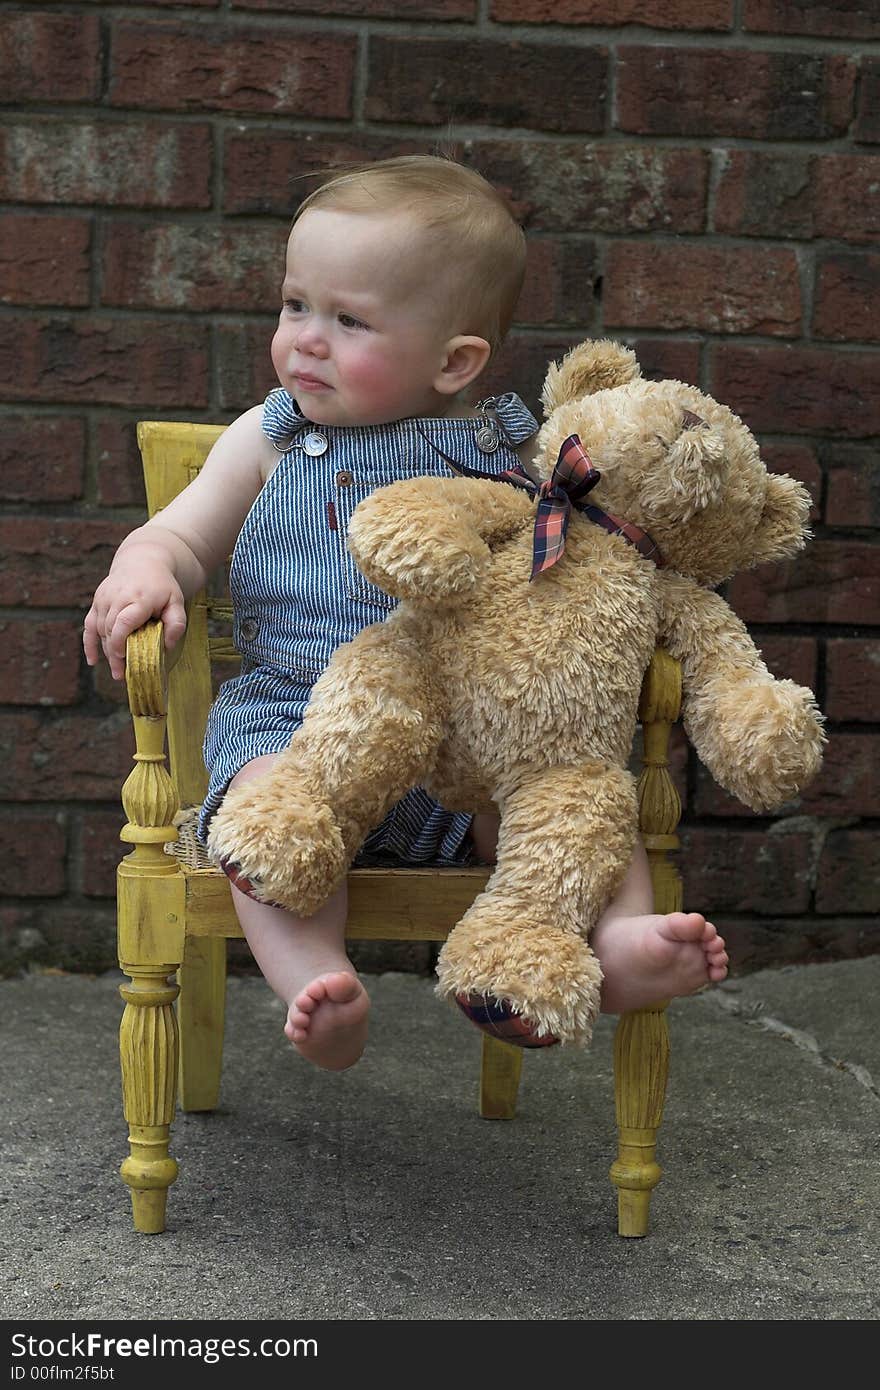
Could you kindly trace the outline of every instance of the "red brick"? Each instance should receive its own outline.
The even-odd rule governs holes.
[[[142,509],[146,507],[142,464],[136,436],[137,419],[106,416],[98,419],[94,434],[94,464],[96,480],[96,499],[103,507],[137,507]]]
[[[682,848],[680,866],[684,881],[686,906],[706,913],[745,912],[763,915],[794,915],[809,911],[814,870],[813,832],[799,820],[797,824],[782,821],[772,824],[769,829],[736,830],[711,827],[684,827],[681,834]]]
[[[0,198],[10,202],[107,205],[111,206],[205,208],[211,205],[212,137],[208,124],[157,123],[147,124],[126,120],[88,122],[56,117],[36,117],[0,128]]]
[[[817,640],[813,637],[757,633],[753,631],[752,636],[769,671],[778,679],[788,679],[815,691],[817,674]]]
[[[0,343],[0,399],[45,401],[54,403],[97,403],[157,407],[198,407],[208,403],[209,325],[199,322],[164,322],[160,319],[47,316],[6,319],[7,333]]]
[[[828,463],[828,488],[826,504],[826,520],[829,525],[845,527],[875,527],[880,525],[880,460],[874,448],[842,444],[830,447]]]
[[[876,816],[880,791],[880,735],[864,733],[843,733],[832,730],[825,750],[823,766],[814,783],[802,795],[803,813],[824,816]]]
[[[595,286],[597,271],[597,256],[595,243],[544,237],[529,239],[525,282],[515,315],[516,321],[523,324],[540,325],[554,324],[566,325],[575,324],[585,331],[591,324],[596,311]]]
[[[91,897],[114,897],[116,892],[116,869],[121,859],[130,852],[131,846],[120,841],[119,833],[126,821],[122,807],[117,811],[87,811],[82,817],[80,833],[80,865],[82,893]]]
[[[724,136],[757,139],[825,139],[846,134],[852,114],[856,66],[847,56],[739,49],[697,49],[653,46],[623,46],[618,49],[617,126],[623,131],[646,135]]]
[[[880,907],[880,838],[874,830],[845,829],[831,829],[827,835],[820,858],[816,892],[816,910],[821,913],[852,913],[865,912],[876,913]]]
[[[66,871],[67,833],[64,815],[46,812],[42,814],[17,813],[14,819],[3,817],[0,821],[0,860],[4,867],[4,891],[11,896],[53,897],[64,893],[67,888]]]
[[[191,313],[215,310],[270,312],[278,308],[289,222],[274,225],[206,224],[194,235],[191,223],[148,223],[123,221],[112,224],[107,230],[104,247],[102,303],[120,306],[186,310]]]
[[[437,124],[453,121],[560,131],[598,132],[604,129],[607,88],[607,50],[601,47],[476,39],[419,38],[406,36],[382,37],[371,35],[369,46],[369,75],[365,108],[367,120]]]
[[[0,301],[13,304],[75,306],[88,305],[90,296],[90,258],[91,224],[89,218],[18,214],[0,214]]]
[[[876,157],[869,155],[842,153],[811,155],[804,153],[731,150],[720,154],[721,170],[714,212],[715,230],[732,234],[805,239],[827,237],[855,243],[874,243],[880,230],[880,188],[876,175]]]
[[[633,24],[660,29],[696,29],[702,31],[729,31],[733,25],[733,0],[703,0],[696,6],[692,0],[491,0],[490,16],[492,20],[499,22],[546,24],[574,24],[618,26]]]
[[[719,247],[688,241],[612,242],[607,249],[604,301],[605,324],[668,329],[699,329],[713,333],[748,333],[793,336],[800,332],[801,312],[798,263],[794,250],[781,248]]]
[[[0,668],[0,702],[8,704],[41,705],[70,705],[78,700],[82,649],[81,638],[82,624],[59,620],[33,621],[25,619],[0,620],[0,649],[3,653],[3,662]]]
[[[691,384],[700,384],[700,358],[701,342],[696,339],[649,338],[627,333],[615,335],[634,351],[640,365],[642,376],[651,380],[672,379]]]
[[[290,217],[299,203],[314,186],[310,177],[342,164],[371,161],[406,153],[431,153],[434,147],[430,141],[349,132],[327,135],[305,132],[292,141],[288,133],[269,128],[231,129],[225,134],[223,176],[223,211],[236,214],[274,214]]]
[[[858,112],[852,135],[857,141],[869,143],[880,143],[880,59],[863,58],[861,66]]]
[[[95,588],[107,572],[115,550],[132,527],[130,523],[111,521],[18,516],[0,518],[0,604],[29,607],[89,606]]]
[[[737,236],[747,235],[800,238],[813,236],[813,195],[810,172],[815,163],[811,156],[794,151],[776,152],[725,149],[719,152],[720,176],[716,195],[713,221],[715,230]]]
[[[826,432],[864,439],[880,433],[880,354],[805,346],[751,346],[720,344],[710,346],[710,392],[741,416],[754,431],[803,433]]]
[[[277,383],[269,354],[271,341],[277,321],[268,319],[261,324],[252,321],[224,322],[217,327],[216,337],[217,376],[220,407],[222,411],[241,411],[261,401]]]
[[[215,110],[342,119],[350,118],[357,36],[329,29],[311,33],[289,25],[276,17],[271,27],[246,26],[213,20],[209,25],[168,21],[118,20],[113,24],[109,74],[110,105],[186,111]]]
[[[708,157],[702,149],[587,143],[576,148],[531,140],[473,142],[465,157],[509,197],[521,222],[531,231],[544,230],[575,233],[660,231],[668,233],[703,232],[708,182]]]
[[[628,231],[700,232],[704,230],[709,167],[704,150],[627,145],[581,145],[576,151],[544,141],[468,141],[466,148],[449,149],[449,154],[476,168],[510,200],[516,216],[531,231],[586,233],[604,231],[616,234]],[[225,142],[223,205],[226,213],[266,213],[289,216],[312,186],[307,177],[340,163],[379,159],[405,153],[430,153],[434,147],[429,140],[356,134],[351,137],[306,135],[295,141],[275,131],[253,130],[228,133]]]
[[[6,103],[51,102],[90,102],[100,95],[101,52],[98,16],[79,13],[46,13],[17,11],[0,16],[0,90]]]
[[[869,542],[847,539],[822,539],[809,542],[805,551],[793,559],[777,564],[766,564],[738,575],[729,583],[728,596],[730,604],[745,622],[780,622],[880,624],[880,547]]]
[[[818,263],[813,324],[813,332],[816,337],[844,341],[880,342],[880,254],[850,252],[828,254]]]
[[[118,801],[122,784],[130,771],[134,743],[130,717],[126,711],[117,711],[101,719],[88,715],[66,714],[55,718],[28,714],[0,714],[0,796],[14,803],[51,800]]]
[[[98,665],[88,670],[88,680],[92,689],[97,697],[106,704],[128,710],[127,692],[124,680],[114,680],[105,661],[101,660]]]
[[[359,18],[378,18],[428,20],[470,20],[476,17],[476,0],[314,0],[310,3],[302,3],[298,0],[287,0],[287,7],[295,11],[306,10],[312,14],[329,15],[350,15]],[[285,7],[284,0],[232,0],[232,9],[275,11]],[[171,4],[180,0],[169,0]]]
[[[82,417],[65,415],[51,416],[11,413],[0,416],[0,493],[5,501],[52,502],[70,501],[82,497],[85,459],[85,422]]]
[[[768,468],[773,472],[787,474],[803,484],[810,493],[813,503],[810,513],[810,521],[818,520],[820,515],[822,491],[822,472],[814,451],[810,446],[797,442],[763,443],[761,447],[761,455]]]
[[[831,720],[876,723],[878,712],[877,692],[880,681],[880,640],[848,638],[829,638],[826,645],[826,713]]]
[[[813,172],[814,192],[814,227],[817,236],[857,243],[876,243],[880,235],[880,180],[876,155],[833,154],[816,159]]]
[[[831,38],[880,38],[880,16],[877,11],[876,0],[744,0],[743,27],[746,31]]]

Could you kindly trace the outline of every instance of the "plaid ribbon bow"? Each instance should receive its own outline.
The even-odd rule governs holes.
[[[583,500],[600,479],[601,474],[593,465],[576,434],[564,439],[551,477],[536,487],[532,482],[531,487],[537,493],[538,505],[534,531],[531,580],[554,565],[563,555],[572,506],[612,534],[619,535],[659,566],[663,564],[659,548],[647,532],[633,523],[622,520]],[[511,479],[521,486],[529,486],[522,478]]]
[[[533,540],[533,561],[530,580],[554,565],[562,556],[572,508],[577,505],[598,482],[601,475],[593,466],[577,435],[572,435],[564,440],[551,476],[540,484],[537,494],[538,501]]]

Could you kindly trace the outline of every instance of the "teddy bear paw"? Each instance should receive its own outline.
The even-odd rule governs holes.
[[[454,996],[455,1003],[476,1027],[488,1035],[516,1046],[531,1048],[559,1045],[560,1039],[536,1022],[515,1011],[510,1004],[491,995],[472,993],[459,993]]]
[[[348,868],[348,859],[340,830],[330,808],[300,791],[286,793],[283,805],[272,807],[262,803],[257,779],[229,792],[211,822],[207,842],[209,854],[239,889],[260,901],[285,908],[307,918],[319,909],[337,886]]]

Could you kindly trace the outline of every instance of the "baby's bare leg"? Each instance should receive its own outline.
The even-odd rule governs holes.
[[[723,940],[711,923],[698,913],[655,914],[653,910],[653,894],[647,856],[639,838],[629,870],[615,898],[600,917],[590,936],[590,943],[601,964],[604,976],[600,1006],[605,1013],[618,1013],[697,991],[707,984],[723,980],[727,974],[728,958]],[[470,832],[476,857],[487,864],[494,861],[499,822],[494,816],[476,815]]]
[[[633,859],[619,892],[600,917],[589,939],[604,971],[601,1011],[614,1014],[693,993],[706,985],[723,980],[727,976],[728,957],[723,940],[711,923],[698,913],[654,914],[650,873],[645,849],[639,839]]]
[[[235,910],[251,950],[268,984],[288,1008],[284,1032],[295,1048],[310,1061],[326,1069],[341,1070],[355,1064],[366,1042],[369,999],[345,950],[345,931],[347,915],[347,888],[344,883],[318,911],[309,918],[300,918],[281,908],[261,903],[231,886]],[[232,784],[237,785],[268,770],[274,757],[257,758],[238,773]]]

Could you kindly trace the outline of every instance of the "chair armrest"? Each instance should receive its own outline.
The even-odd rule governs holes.
[[[126,643],[126,681],[130,711],[133,717],[163,718],[167,713],[167,674],[164,638],[164,625],[160,619],[151,619],[140,628],[130,634]]]

